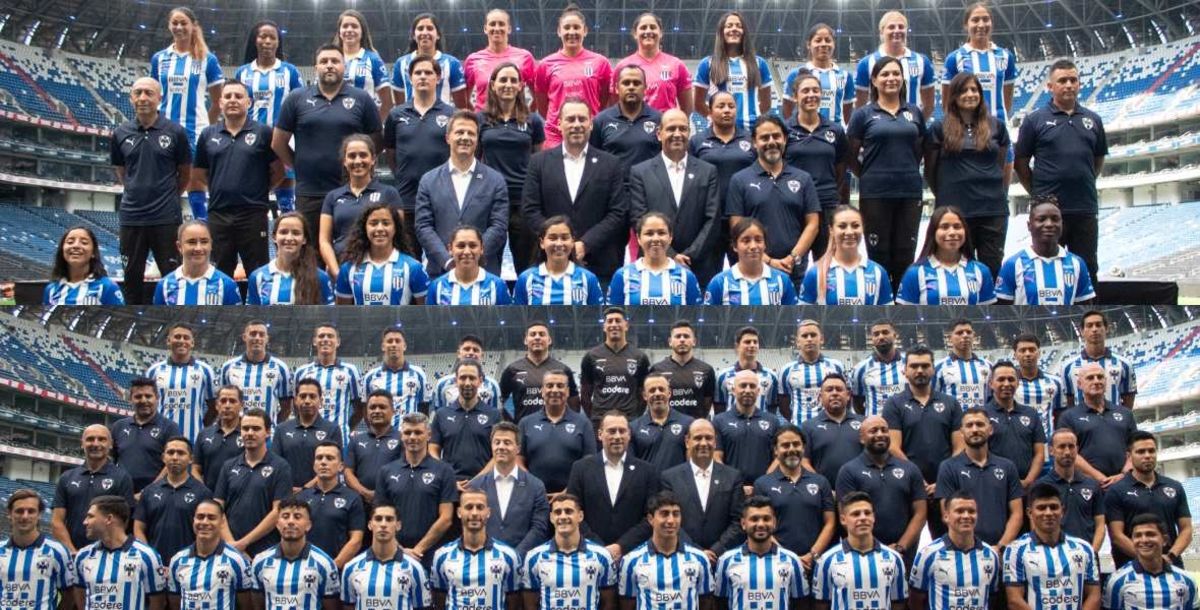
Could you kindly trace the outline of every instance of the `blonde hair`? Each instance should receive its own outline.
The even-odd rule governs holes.
[[[832,229],[837,216],[848,211],[855,213],[862,220],[862,213],[857,209],[848,205],[838,205],[829,216],[830,236],[827,242],[826,250],[816,262],[817,280],[817,293],[813,296],[817,299],[816,303],[822,304],[827,287],[827,275],[831,266],[836,245],[832,235]]]
[[[908,22],[907,17],[902,12],[895,10],[886,12],[882,15],[878,23],[878,30],[880,34],[880,41],[883,42],[882,37],[883,29],[888,22],[892,20],[892,18],[897,17],[904,22],[907,28]]]
[[[196,15],[190,8],[184,7],[175,7],[168,13],[168,23],[172,16],[178,13],[184,16],[191,22],[192,26],[189,55],[195,60],[202,63],[207,57],[209,50],[203,34],[203,29]]]

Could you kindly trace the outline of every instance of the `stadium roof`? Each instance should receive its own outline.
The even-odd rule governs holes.
[[[580,4],[590,19],[587,46],[613,58],[633,52],[635,43],[626,29],[640,12],[651,8],[664,20],[666,51],[685,58],[700,58],[710,53],[716,21],[725,10],[735,9],[744,12],[761,55],[788,59],[802,56],[805,33],[810,25],[823,21],[839,29],[838,60],[849,61],[877,47],[877,21],[886,10],[901,9],[910,18],[910,47],[940,57],[962,43],[961,17],[965,2],[937,0],[670,0],[663,2],[603,2],[582,0]],[[480,29],[488,8],[506,8],[514,18],[513,43],[541,57],[560,48],[554,29],[565,0],[546,1],[414,0],[198,0],[187,4],[198,13],[211,45],[225,65],[239,65],[250,25],[263,18],[277,21],[285,32],[285,46],[300,65],[310,64],[311,51],[331,37],[336,16],[347,7],[365,12],[376,47],[388,62],[407,49],[410,23],[415,15],[429,10],[439,17],[447,51],[461,58],[486,43]],[[1014,49],[1024,62],[1065,55],[1089,55],[1137,46],[1146,46],[1190,36],[1200,27],[1200,4],[1193,0],[1000,0],[994,3],[997,43]],[[46,48],[143,61],[170,41],[165,27],[168,11],[177,3],[154,0],[8,0],[0,11],[0,36]]]

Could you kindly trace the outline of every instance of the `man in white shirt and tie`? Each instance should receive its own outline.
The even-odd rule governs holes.
[[[661,473],[663,488],[674,492],[680,501],[683,529],[695,545],[703,549],[712,561],[744,538],[739,523],[746,495],[741,485],[742,476],[735,468],[715,461],[716,432],[710,420],[698,419],[691,423],[685,441],[688,459],[685,463],[671,468]]]
[[[550,537],[549,520],[550,509],[545,486],[542,481],[518,465],[518,457],[521,451],[519,428],[510,422],[499,422],[491,430],[492,469],[481,474],[469,482],[468,488],[483,491],[487,496],[491,512],[486,530],[494,537],[514,547],[521,558],[532,548],[544,542]]]

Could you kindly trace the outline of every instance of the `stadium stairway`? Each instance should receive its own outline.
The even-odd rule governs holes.
[[[53,97],[38,84],[20,65],[15,59],[5,53],[0,53],[0,63],[2,63],[40,98],[43,103],[61,115],[65,121],[75,126],[80,126],[79,122],[67,106]]]

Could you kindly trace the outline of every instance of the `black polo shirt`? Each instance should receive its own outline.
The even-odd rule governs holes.
[[[837,497],[843,497],[849,492],[862,491],[870,495],[877,517],[874,530],[875,536],[884,544],[893,544],[900,540],[912,516],[912,502],[926,499],[927,495],[920,471],[912,462],[900,459],[888,453],[884,464],[880,467],[863,452],[843,464],[838,473],[835,487]]]
[[[644,104],[640,113],[632,120],[623,115],[619,103],[603,110],[594,117],[590,140],[590,144],[617,157],[626,172],[634,165],[660,154],[661,148],[657,131],[661,123],[662,113]]]
[[[540,149],[545,140],[544,120],[537,112],[531,112],[524,123],[519,123],[514,119],[490,122],[485,113],[479,112],[480,130],[479,138],[480,158],[485,164],[499,172],[505,179],[510,199],[510,207],[519,205],[528,165],[531,155]]]
[[[1096,213],[1099,208],[1094,159],[1109,154],[1105,130],[1100,115],[1078,104],[1075,113],[1069,115],[1051,103],[1028,114],[1022,121],[1015,149],[1015,156],[1033,158],[1032,187],[1035,195],[1055,194],[1064,213]]]
[[[860,455],[863,450],[859,434],[863,419],[861,415],[848,410],[841,422],[835,421],[823,410],[815,416],[805,421],[800,427],[804,443],[805,456],[816,470],[832,484],[836,481],[840,467],[848,461]]]
[[[939,464],[950,456],[952,451],[952,434],[961,428],[962,410],[955,399],[939,392],[933,391],[927,404],[923,405],[914,398],[909,388],[905,387],[901,392],[889,398],[881,413],[890,429],[901,432],[903,453],[920,469],[925,482],[930,483],[937,481]]]
[[[281,457],[268,451],[262,460],[253,466],[248,465],[244,454],[227,462],[222,466],[217,485],[213,492],[215,498],[223,501],[229,528],[235,539],[240,539],[256,527],[272,509],[274,502],[281,501],[291,495],[292,479],[289,463]],[[247,554],[253,555],[277,543],[279,539],[277,531],[273,529],[248,549]]]
[[[471,410],[466,410],[458,399],[445,407],[436,411],[431,425],[432,433],[431,443],[439,445],[441,450],[441,459],[453,466],[458,480],[470,479],[476,476],[492,458],[490,438],[492,428],[503,419],[499,411],[479,401]]]
[[[369,428],[362,432],[354,434],[346,452],[346,468],[354,472],[360,482],[366,489],[374,491],[377,474],[384,466],[404,456],[404,447],[398,430],[390,428],[383,435],[375,435]]]
[[[143,424],[137,423],[133,416],[122,418],[112,424],[111,433],[113,440],[113,457],[132,477],[135,493],[139,492],[156,478],[163,468],[162,454],[167,439],[180,434],[176,423],[157,413],[154,418]]]
[[[173,557],[178,551],[194,542],[193,517],[197,506],[201,501],[212,498],[212,493],[201,481],[189,476],[179,487],[172,486],[165,477],[147,486],[143,491],[134,513],[134,520],[144,523],[149,543],[164,558]]]
[[[447,162],[450,152],[446,137],[450,117],[454,114],[456,108],[438,99],[422,116],[415,108],[411,99],[404,104],[393,108],[384,122],[383,148],[394,150],[393,175],[404,209],[411,210],[415,207],[415,200],[420,180],[425,173]]]
[[[1149,487],[1136,479],[1132,473],[1128,473],[1108,488],[1105,499],[1105,508],[1106,518],[1109,523],[1119,521],[1123,522],[1123,531],[1126,536],[1132,536],[1132,519],[1140,514],[1149,513],[1160,517],[1166,525],[1168,535],[1166,544],[1169,548],[1174,542],[1179,530],[1179,518],[1191,518],[1186,494],[1181,483],[1172,478],[1156,474],[1154,483]],[[1120,566],[1131,558],[1120,552],[1114,545],[1113,556],[1115,565]]]
[[[126,498],[131,509],[135,506],[133,485],[131,477],[125,469],[109,460],[96,471],[89,471],[86,464],[69,469],[60,476],[56,485],[52,508],[62,508],[66,510],[66,523],[72,543],[78,550],[89,544],[83,522],[91,500],[100,495],[118,495]]]
[[[1102,412],[1098,412],[1081,403],[1063,411],[1059,416],[1057,424],[1059,428],[1068,428],[1076,434],[1079,446],[1079,454],[1086,459],[1088,463],[1107,476],[1119,473],[1125,464],[1128,439],[1137,428],[1133,412],[1126,407],[1114,405],[1106,401]]]
[[[835,511],[834,497],[829,482],[819,474],[804,469],[799,479],[793,483],[779,469],[757,478],[754,482],[754,494],[767,497],[775,511],[778,525],[775,535],[779,543],[785,548],[799,555],[807,554],[811,549],[824,525],[824,513]]]
[[[862,160],[859,181],[860,196],[866,198],[920,199],[924,185],[920,169],[923,138],[925,134],[924,116],[916,104],[902,103],[895,115],[881,108],[877,102],[870,102],[854,111],[847,128],[847,137],[862,143]]]
[[[938,473],[935,497],[943,500],[959,490],[967,490],[976,500],[978,512],[976,535],[987,544],[995,545],[1003,535],[1008,517],[1008,502],[1023,497],[1023,491],[1016,467],[1011,460],[990,453],[984,465],[979,466],[968,458],[964,451],[943,462]]]
[[[753,484],[757,478],[765,474],[774,457],[774,435],[779,426],[786,423],[777,415],[756,408],[750,415],[744,415],[735,409],[726,410],[713,418],[713,424],[716,429],[716,450],[722,452],[724,463],[739,470],[743,476],[743,484],[748,485]]]
[[[616,410],[632,419],[640,416],[644,408],[641,395],[642,383],[650,368],[649,360],[643,351],[628,343],[619,351],[614,351],[604,342],[587,351],[581,360],[580,380],[582,384],[592,386],[591,413],[593,420],[598,422],[605,413]]]
[[[342,185],[328,192],[322,203],[321,214],[331,216],[333,227],[332,237],[335,252],[339,254],[345,249],[351,234],[364,209],[371,205],[383,203],[395,208],[401,208],[403,202],[395,188],[373,178],[357,196],[352,192],[349,185]]]
[[[693,357],[685,364],[680,364],[668,356],[652,366],[650,371],[664,375],[669,381],[671,392],[669,406],[693,418],[708,418],[709,412],[704,406],[705,398],[709,401],[712,409],[724,410],[725,405],[713,403],[716,389],[716,374],[713,367],[698,358]]]
[[[296,190],[298,194],[311,197],[322,196],[341,185],[343,169],[340,157],[340,146],[345,137],[354,134],[375,134],[381,130],[378,108],[370,93],[345,83],[332,100],[327,99],[316,84],[290,92],[283,102],[276,123],[276,128],[290,132],[295,136],[295,150]]]
[[[821,206],[825,209],[836,207],[840,201],[837,185],[836,165],[847,160],[848,142],[843,127],[821,116],[819,125],[811,131],[793,119],[788,122],[788,135],[784,158],[786,164],[808,173],[813,179]]]
[[[118,207],[120,226],[147,226],[182,223],[178,184],[178,166],[191,163],[191,150],[188,135],[183,127],[160,115],[149,128],[144,128],[134,119],[121,124],[112,133],[110,139],[110,160],[112,165],[124,169],[123,188]]]
[[[329,421],[318,415],[310,426],[303,426],[295,416],[278,425],[273,432],[269,451],[285,459],[290,466],[292,487],[302,487],[315,477],[313,462],[316,448],[319,443],[329,440],[337,443],[339,447],[343,446],[340,428],[336,423]]]
[[[712,164],[717,168],[719,196],[722,202],[722,214],[729,184],[733,175],[756,162],[757,154],[753,147],[749,131],[741,129],[736,130],[733,138],[725,143],[709,129],[693,136],[689,142],[689,154]]]
[[[1047,441],[1043,424],[1038,413],[1030,407],[1014,403],[1012,411],[1005,411],[995,400],[991,400],[984,407],[992,426],[992,434],[989,441],[989,450],[996,455],[1005,457],[1014,462],[1022,478],[1029,472],[1032,464],[1034,444],[1039,443],[1045,445]],[[1039,470],[1043,464],[1038,464]]]
[[[724,203],[724,217],[739,216],[755,218],[771,229],[766,234],[766,254],[772,258],[783,258],[790,255],[806,225],[806,214],[821,212],[821,203],[812,177],[806,172],[785,164],[779,175],[774,177],[758,162],[732,175]]]
[[[944,122],[938,119],[930,126],[925,145],[925,149],[938,151],[935,199],[942,205],[954,205],[959,207],[967,218],[975,218],[1008,215],[1007,192],[1003,183],[1004,162],[1000,152],[1007,149],[1011,144],[1006,126],[993,116],[990,119],[990,136],[986,143],[977,143],[974,131],[970,129],[963,137],[961,150],[953,153],[944,147]]]
[[[631,434],[630,447],[636,457],[652,464],[661,472],[686,461],[686,452],[685,441],[689,427],[695,419],[670,407],[665,422],[660,424],[654,421],[649,410],[630,423]]]
[[[226,127],[224,121],[206,127],[201,133],[196,149],[195,167],[206,169],[208,173],[208,211],[266,210],[269,206],[270,176],[270,166],[277,158],[271,147],[272,127],[247,119],[242,129],[234,136]]]
[[[353,531],[365,531],[366,517],[363,501],[360,496],[344,484],[340,482],[327,493],[316,486],[303,489],[296,497],[308,504],[312,521],[314,525],[308,535],[308,541],[332,557],[337,556]]]
[[[1070,535],[1078,537],[1091,544],[1095,534],[1095,516],[1105,516],[1105,493],[1097,481],[1076,471],[1071,481],[1063,479],[1056,471],[1052,470],[1038,479],[1037,483],[1047,483],[1057,488],[1062,496],[1064,503],[1064,514],[1062,522],[1063,531]]]
[[[457,502],[458,494],[454,469],[448,464],[428,455],[414,467],[404,457],[386,466],[379,472],[375,488],[375,505],[395,505],[402,527],[397,534],[397,540],[404,547],[414,547],[428,531],[438,517],[440,504]]]
[[[544,483],[548,492],[555,493],[565,489],[569,478],[571,468],[575,461],[597,452],[596,434],[590,420],[580,412],[567,408],[562,418],[556,422],[551,421],[543,409],[521,420],[519,424],[521,447],[527,469]]]
[[[568,379],[568,397],[579,397],[579,392],[572,369],[564,363],[552,357],[548,358],[540,364],[535,364],[526,356],[518,359],[507,365],[500,375],[499,384],[501,395],[501,403],[506,402],[511,398],[513,406],[513,420],[519,423],[525,416],[543,410],[544,404],[541,395],[542,376],[548,371],[560,370],[566,372]]]
[[[240,426],[236,427],[228,434],[223,433],[218,423],[204,428],[197,437],[193,450],[193,463],[200,466],[205,486],[211,489],[215,489],[222,465],[230,459],[241,456],[244,451],[240,435]]]

